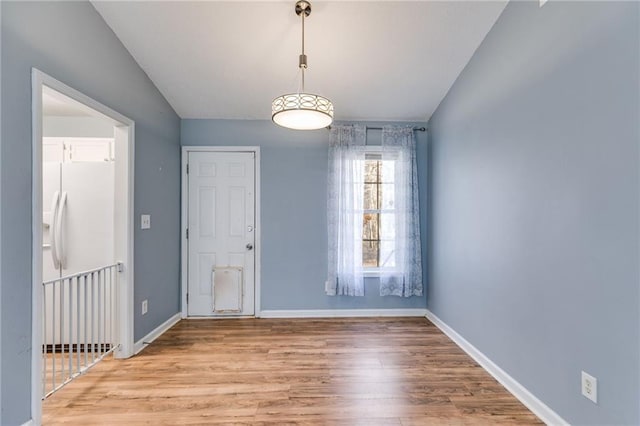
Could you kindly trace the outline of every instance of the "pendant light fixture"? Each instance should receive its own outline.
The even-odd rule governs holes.
[[[287,128],[299,130],[310,130],[323,128],[329,126],[333,120],[333,105],[330,100],[322,96],[305,92],[305,71],[307,68],[307,58],[304,48],[304,27],[305,17],[309,16],[311,12],[311,6],[310,2],[303,0],[298,0],[295,5],[295,13],[302,18],[302,51],[299,57],[299,67],[301,71],[301,89],[297,93],[285,94],[274,99],[272,103],[272,119],[274,123]]]

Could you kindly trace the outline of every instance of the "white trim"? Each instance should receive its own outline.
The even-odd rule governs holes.
[[[395,269],[388,268],[384,268],[368,267],[370,268],[365,268],[358,271],[363,273],[363,277],[368,278],[380,278],[383,274],[400,273]]]
[[[178,312],[171,317],[166,321],[157,327],[141,339],[134,343],[134,354],[137,354],[143,350],[147,346],[158,338],[181,320],[181,314],[182,313]]]
[[[181,153],[181,226],[180,230],[181,236],[181,294],[181,316],[183,319],[188,317],[187,295],[188,277],[188,241],[186,237],[186,231],[188,227],[188,177],[187,173],[188,157],[188,152],[183,146]]]
[[[134,121],[103,104],[95,100],[41,71],[36,68],[32,68],[32,76],[39,80],[42,84],[81,104],[85,107],[85,112],[94,117],[114,122],[117,125],[132,125]]]
[[[31,306],[32,328],[31,399],[31,422],[41,425],[42,411],[42,392],[41,379],[42,373],[41,350],[35,349],[42,346],[42,327],[38,326],[41,322],[42,302],[41,288],[42,276],[42,253],[41,249],[42,231],[39,221],[42,214],[42,143],[42,93],[43,79],[40,73],[33,69],[32,74],[32,201],[32,300]]]
[[[124,270],[119,276],[120,289],[119,300],[120,310],[119,349],[115,356],[128,357],[133,354],[133,334],[134,236],[134,165],[135,123],[128,118],[35,68],[32,68],[32,223],[32,297],[31,310],[32,322],[31,403],[31,423],[38,425],[42,423],[42,414],[41,351],[36,349],[42,346],[41,314],[42,310],[42,251],[41,246],[42,186],[42,94],[45,86],[85,106],[89,114],[113,123],[116,136],[120,134],[127,143],[126,149],[122,151],[124,193],[118,210],[123,212],[123,218],[115,231],[116,235],[125,234],[124,242],[116,251],[117,258],[124,263]]]
[[[35,425],[34,421],[35,420],[31,419],[21,425],[22,426],[31,426]]]
[[[263,310],[261,313],[261,318],[325,318],[348,317],[423,317],[426,313],[426,309],[421,309],[338,309],[316,310]]]
[[[115,214],[116,219],[115,230],[115,255],[121,259],[125,259],[123,272],[119,275],[120,306],[124,307],[121,311],[119,322],[120,347],[114,355],[118,358],[127,358],[133,355],[134,329],[134,244],[135,228],[134,207],[135,123],[131,120],[129,124],[114,127],[114,142],[115,164],[117,175],[116,179],[123,179],[123,183],[116,180],[116,188],[124,188],[123,191],[115,191],[121,198],[116,200],[116,206],[123,205],[122,209],[116,207]],[[126,147],[122,146],[126,143]]]
[[[215,316],[190,316],[186,318],[182,318],[190,321],[193,320],[197,321],[200,320],[214,320],[237,319],[255,319],[256,317],[252,315],[219,315]]]
[[[254,316],[258,319],[261,315],[261,254],[262,250],[261,237],[261,158],[260,147],[254,147],[255,159],[255,237],[256,241],[255,246],[255,270],[254,305]]]
[[[567,421],[563,419],[554,411],[540,400],[516,380],[503,370],[484,354],[429,310],[426,311],[426,318],[430,321],[472,358],[522,403],[547,425],[570,425]]]
[[[188,318],[187,296],[188,284],[188,241],[186,237],[186,230],[188,227],[188,179],[187,170],[188,156],[189,152],[255,152],[255,240],[254,244],[255,248],[255,267],[254,290],[254,317],[258,318],[262,316],[261,309],[261,199],[261,173],[260,169],[261,159],[259,146],[182,146],[182,164],[181,213],[181,293],[182,305],[181,312],[182,318]]]
[[[2,355],[2,337],[1,314],[0,316],[0,370],[1,372],[2,361],[1,363]],[[2,420],[2,412],[3,414],[2,405],[2,386],[0,386],[0,423]],[[0,140],[2,133],[1,131],[2,127],[2,121],[1,106],[2,102],[0,100]],[[0,245],[0,281],[2,281],[1,265],[2,261],[1,248],[1,242]],[[0,1],[0,24],[2,21],[2,17],[1,19],[2,11],[2,4]],[[2,305],[2,291],[0,287],[0,310]],[[2,55],[0,53],[0,83],[1,81],[1,68],[2,70],[1,57]],[[0,227],[1,229],[1,218],[2,214],[0,208]],[[0,176],[1,174],[1,155],[0,153]],[[2,233],[0,229],[0,235]]]

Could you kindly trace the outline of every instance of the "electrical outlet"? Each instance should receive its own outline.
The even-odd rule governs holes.
[[[597,403],[597,379],[594,377],[583,371],[582,370],[581,377],[581,383],[582,395],[589,399],[595,403]]]
[[[141,215],[141,229],[150,229],[151,227],[151,222],[150,215],[148,214],[145,214]]]
[[[141,310],[143,316],[144,315],[148,312],[148,299],[147,301],[146,299],[142,301],[142,306]]]

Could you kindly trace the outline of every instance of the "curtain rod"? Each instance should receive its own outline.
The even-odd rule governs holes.
[[[414,132],[415,131],[426,132],[427,130],[427,128],[423,127],[413,127]],[[380,127],[370,127],[366,126],[366,130],[381,130],[384,128]],[[326,129],[329,130],[331,129],[331,126],[327,126]]]
[[[424,127],[413,127],[414,132],[415,131],[418,131],[425,132],[427,129]],[[381,130],[384,128],[380,127],[366,127],[366,130]]]

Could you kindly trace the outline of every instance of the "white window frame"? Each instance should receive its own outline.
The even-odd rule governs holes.
[[[397,268],[368,267],[361,266],[361,270],[363,274],[363,276],[368,278],[373,277],[380,277],[381,274],[386,273],[390,273],[397,272]],[[382,154],[382,146],[378,145],[371,145],[365,147],[365,162],[368,154]],[[364,214],[365,213],[372,210],[362,210]],[[374,210],[379,213],[383,210]],[[378,246],[378,250],[380,249]],[[394,184],[395,186],[395,179]]]

